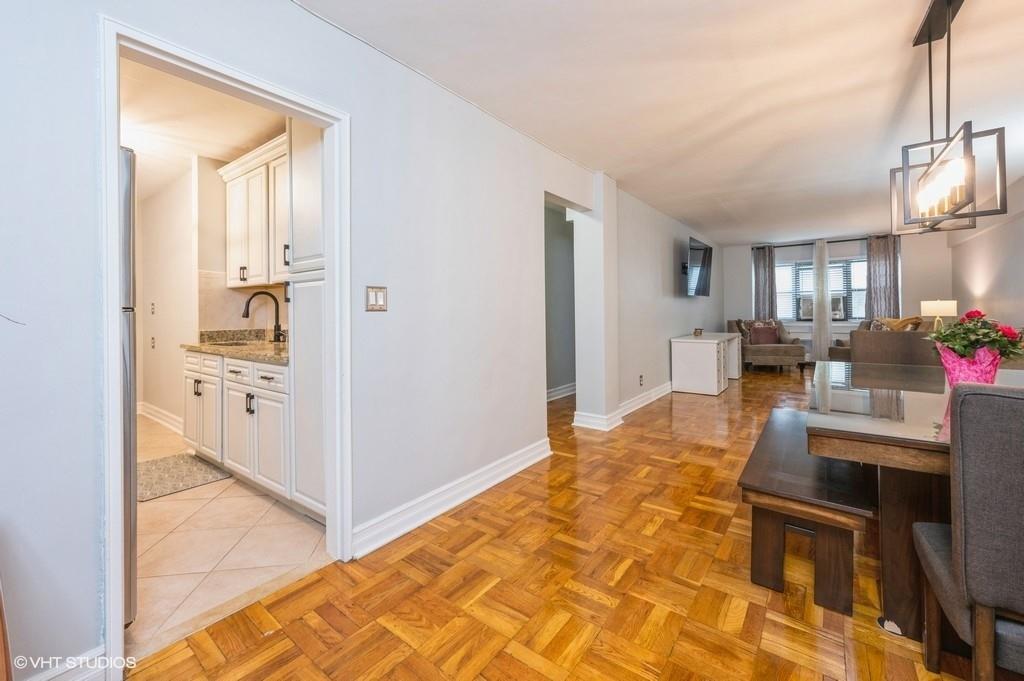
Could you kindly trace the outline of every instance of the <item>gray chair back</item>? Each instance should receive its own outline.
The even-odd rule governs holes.
[[[961,384],[953,390],[951,416],[951,473],[953,548],[953,573],[968,602],[1024,614],[1024,464],[1024,388],[970,384]]]

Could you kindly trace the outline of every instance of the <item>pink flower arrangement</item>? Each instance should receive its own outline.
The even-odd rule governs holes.
[[[931,334],[929,338],[956,355],[965,358],[974,358],[978,350],[986,348],[1001,358],[1009,358],[1024,354],[1024,345],[1020,331],[1012,326],[990,320],[982,310],[972,309],[967,312],[954,324],[946,326]]]

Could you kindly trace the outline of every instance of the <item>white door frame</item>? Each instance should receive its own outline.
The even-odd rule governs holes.
[[[104,471],[105,475],[103,549],[104,576],[103,593],[105,655],[118,658],[124,654],[124,587],[123,570],[124,544],[119,281],[121,276],[119,253],[118,153],[119,149],[119,59],[122,52],[136,60],[250,102],[310,122],[324,129],[324,215],[326,310],[325,424],[327,551],[333,557],[348,561],[352,556],[351,329],[350,182],[350,116],[318,102],[107,17],[101,17],[101,187],[101,266],[104,325],[103,355]],[[120,678],[120,670],[109,670],[108,679]]]

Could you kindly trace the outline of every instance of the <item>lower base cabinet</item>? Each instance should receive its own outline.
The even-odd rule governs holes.
[[[253,476],[257,482],[282,495],[288,495],[288,483],[287,476],[290,458],[289,396],[258,389],[253,389],[252,405],[253,435],[252,444]]]
[[[290,384],[287,368],[229,359],[225,361],[224,377],[200,374],[190,368],[201,363],[194,357],[186,357],[186,369],[184,377],[185,417],[183,421],[183,438],[199,452],[219,463],[238,478],[250,481],[284,498],[290,499],[316,513],[324,512],[318,504],[311,504],[300,494],[295,493],[291,475],[295,465],[293,454],[293,433],[291,396],[286,392]]]
[[[289,395],[225,381],[223,390],[224,448],[224,465],[237,475],[251,479],[270,490],[283,496],[288,494],[288,474],[290,455]]]
[[[184,376],[184,396],[183,439],[197,451],[216,461],[221,461],[221,378],[187,371]]]

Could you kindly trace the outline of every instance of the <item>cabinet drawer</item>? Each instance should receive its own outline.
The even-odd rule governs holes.
[[[184,352],[184,369],[187,371],[200,372],[202,354],[191,352]]]
[[[232,359],[225,359],[225,370],[224,375],[226,380],[247,385],[252,385],[252,370],[253,364],[248,361]]]
[[[287,367],[274,365],[253,363],[253,376],[252,383],[254,386],[277,392],[288,393],[288,382]]]
[[[222,376],[223,358],[219,356],[215,355],[200,354],[200,372],[207,375],[216,376]]]

